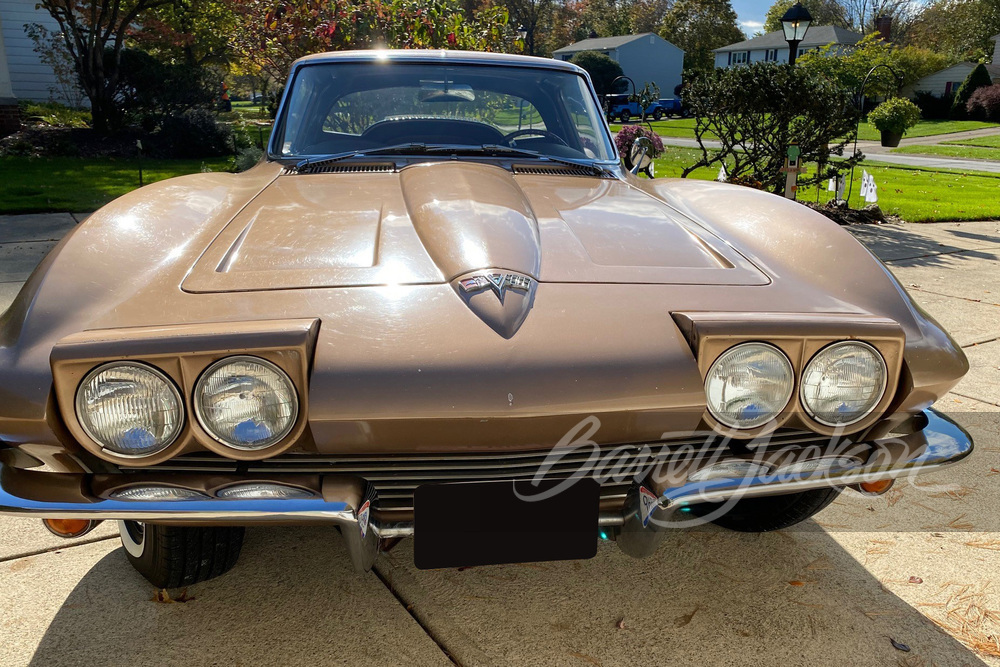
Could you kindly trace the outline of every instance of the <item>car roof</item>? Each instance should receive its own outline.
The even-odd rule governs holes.
[[[303,57],[293,62],[293,68],[303,65],[330,62],[404,62],[466,64],[507,66],[554,69],[585,75],[585,70],[569,62],[546,58],[502,53],[449,50],[430,50],[408,49],[402,50],[382,49],[317,53]]]

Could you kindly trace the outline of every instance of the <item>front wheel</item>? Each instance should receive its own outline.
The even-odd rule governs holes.
[[[713,523],[728,529],[743,532],[765,532],[783,529],[799,523],[813,516],[833,502],[840,493],[841,489],[832,487],[776,496],[749,498],[740,499],[725,513],[711,519]],[[707,516],[722,508],[726,503],[704,503],[691,506],[691,512],[699,516]]]
[[[623,110],[620,114],[619,118],[622,123],[626,123],[630,121],[631,117],[631,113],[627,110]]]
[[[152,525],[134,521],[118,521],[120,536],[127,558],[134,568],[157,588],[174,588],[191,585],[222,575],[234,567],[240,554],[245,531],[244,527],[184,527]]]
[[[663,111],[660,109],[656,109],[653,113],[653,120],[656,121],[660,121],[663,117]]]

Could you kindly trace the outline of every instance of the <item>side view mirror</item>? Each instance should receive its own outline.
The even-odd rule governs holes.
[[[635,139],[629,150],[628,158],[631,173],[636,174],[643,171],[650,178],[654,178],[653,169],[653,160],[652,156],[654,152],[653,142],[648,137],[640,136]]]

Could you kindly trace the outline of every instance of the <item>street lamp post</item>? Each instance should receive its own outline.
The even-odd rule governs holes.
[[[800,2],[796,2],[781,18],[782,26],[785,38],[789,46],[789,65],[794,65],[797,55],[798,46],[804,39],[807,31],[813,19],[809,12]]]
[[[528,30],[523,24],[519,24],[516,30],[516,34],[518,38],[522,45],[522,52],[527,48],[527,44]],[[529,55],[533,55],[533,53],[529,53]]]

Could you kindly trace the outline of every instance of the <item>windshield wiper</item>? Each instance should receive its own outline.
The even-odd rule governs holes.
[[[506,155],[520,156],[572,166],[589,169],[601,175],[608,175],[613,173],[605,167],[583,159],[566,158],[547,155],[536,151],[495,144],[427,144],[419,142],[410,142],[390,146],[356,150],[337,154],[307,158],[294,165],[294,169],[298,171],[309,167],[327,164],[350,158],[393,153],[428,154],[451,153]]]
[[[603,175],[611,174],[610,170],[603,166],[584,159],[567,158],[554,156],[527,149],[523,149],[507,146],[491,144],[485,144],[478,146],[470,146],[469,148],[477,152],[500,154],[516,155],[554,162],[566,165],[587,168]]]
[[[294,169],[298,171],[308,167],[331,163],[351,158],[390,153],[427,153],[431,149],[439,148],[444,146],[429,145],[418,142],[408,142],[390,146],[367,149],[362,149],[323,156],[319,156],[303,159],[294,165]]]

